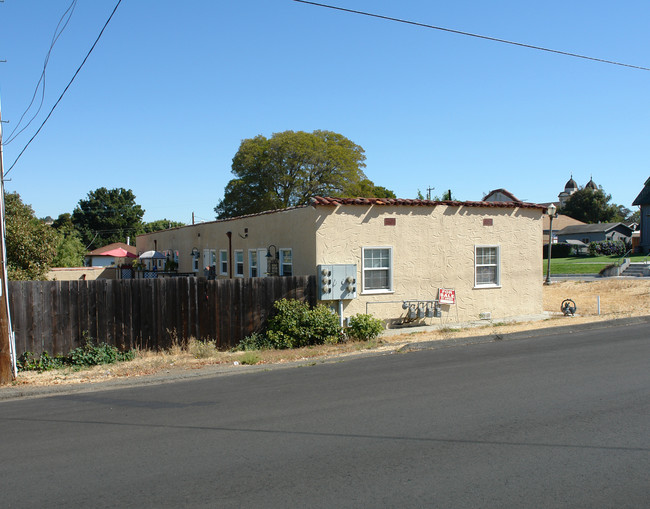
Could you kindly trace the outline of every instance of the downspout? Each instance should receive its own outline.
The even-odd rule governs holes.
[[[227,231],[226,234],[228,238],[229,242],[229,248],[228,252],[229,262],[228,266],[229,268],[229,278],[233,278],[233,269],[232,248],[232,231]]]

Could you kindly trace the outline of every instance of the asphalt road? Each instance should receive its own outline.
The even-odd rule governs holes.
[[[536,507],[648,507],[650,500],[650,324],[606,327],[561,334],[394,354],[235,376],[219,376],[151,386],[0,402],[0,475],[2,507],[141,507],[328,507]]]

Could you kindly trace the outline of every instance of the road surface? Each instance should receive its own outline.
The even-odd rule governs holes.
[[[0,402],[2,507],[135,507],[311,507],[468,507],[648,507],[650,499],[650,326],[645,324],[531,338],[386,355],[233,376],[220,376],[152,386]]]

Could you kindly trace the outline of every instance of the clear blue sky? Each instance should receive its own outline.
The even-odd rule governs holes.
[[[88,192],[100,187],[132,189],[148,221],[165,218],[185,222],[215,219],[213,210],[231,176],[230,165],[242,139],[284,131],[326,129],[341,133],[366,149],[366,176],[405,199],[434,186],[437,195],[449,188],[460,200],[478,200],[491,189],[505,188],[521,199],[538,202],[554,201],[571,174],[581,186],[591,178],[613,196],[611,201],[629,207],[650,174],[650,72],[599,63],[281,0],[192,1],[124,0],[91,56],[37,138],[9,174],[5,189],[18,192],[40,217],[70,212]],[[519,0],[433,2],[429,0],[334,0],[325,3],[650,68],[650,4],[647,0],[523,2]],[[0,89],[5,141],[32,98],[55,27],[71,0],[6,0],[0,4],[0,61]],[[6,170],[41,123],[80,64],[118,0],[79,0],[68,26],[57,41],[48,63],[44,107],[30,127],[3,149]]]

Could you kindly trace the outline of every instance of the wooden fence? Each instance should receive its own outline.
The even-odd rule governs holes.
[[[314,305],[316,301],[316,276],[295,276],[293,277],[241,278],[217,280],[190,277],[132,280],[61,281],[13,281],[9,283],[9,298],[12,323],[16,338],[16,351],[19,356],[27,350],[36,353],[65,354],[85,342],[86,337],[127,350],[136,347],[147,349],[162,349],[191,338],[203,340],[215,340],[219,348],[228,348],[236,345],[241,339],[263,328],[275,301],[284,298],[295,298]]]

